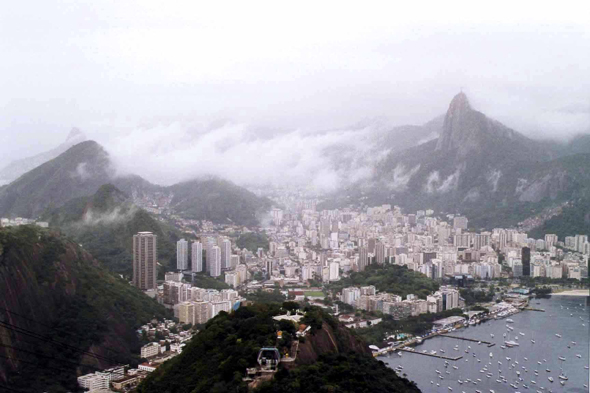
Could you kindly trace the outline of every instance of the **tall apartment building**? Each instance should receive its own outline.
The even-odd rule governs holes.
[[[551,247],[555,246],[558,241],[558,236],[555,234],[546,234],[545,237],[545,245],[546,249],[550,249]]]
[[[192,272],[203,272],[203,246],[200,242],[194,241],[191,246],[191,266]]]
[[[188,269],[188,242],[184,239],[180,239],[177,243],[177,269],[183,271]]]
[[[228,239],[223,239],[220,243],[219,245],[221,253],[221,269],[223,270],[232,268],[231,267],[231,241]]]
[[[454,217],[453,222],[453,227],[456,229],[467,229],[468,225],[468,219],[465,217],[457,216],[459,217]]]
[[[143,290],[154,289],[156,288],[157,269],[157,236],[150,232],[140,232],[133,236],[133,285]]]
[[[219,246],[213,246],[207,249],[207,268],[210,276],[215,277],[219,277],[221,274],[221,250]]]
[[[365,247],[359,247],[359,254],[358,271],[364,271],[368,264],[369,264],[369,260],[368,249]]]

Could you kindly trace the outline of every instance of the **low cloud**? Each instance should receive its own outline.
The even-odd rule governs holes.
[[[263,136],[255,129],[245,124],[228,123],[207,127],[177,122],[171,124],[136,128],[126,133],[122,133],[104,143],[121,175],[132,173],[140,175],[155,183],[166,185],[189,179],[213,175],[221,177],[242,185],[262,186],[268,184],[311,185],[320,191],[333,190],[343,183],[355,181],[370,175],[372,166],[382,155],[371,154],[373,134],[380,131],[383,126],[376,124],[353,129],[324,132],[311,132],[304,130],[295,130],[274,134],[268,133]]]

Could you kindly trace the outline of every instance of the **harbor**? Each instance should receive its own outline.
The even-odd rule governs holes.
[[[391,354],[380,359],[394,369],[400,369],[425,392],[462,391],[469,393],[478,392],[513,393],[517,391],[554,391],[588,391],[589,369],[589,359],[588,355],[589,339],[588,334],[580,334],[588,331],[590,300],[564,296],[551,299],[538,299],[535,308],[544,309],[546,312],[518,312],[502,318],[466,328],[424,337],[411,348],[400,351],[402,357]],[[462,355],[460,359],[442,359],[441,355],[450,357]],[[408,355],[407,352],[429,355],[420,357]],[[509,346],[506,342],[515,342],[515,346]],[[490,347],[488,343],[497,344]]]

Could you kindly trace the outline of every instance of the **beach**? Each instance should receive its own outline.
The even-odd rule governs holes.
[[[583,289],[579,290],[570,290],[561,292],[551,293],[552,296],[590,296],[590,291],[587,289]]]

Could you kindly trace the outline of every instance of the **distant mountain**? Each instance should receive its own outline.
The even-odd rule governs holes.
[[[311,308],[300,322],[311,328],[305,339],[301,339],[296,352],[292,353],[291,343],[295,340],[296,324],[286,320],[278,322],[272,318],[280,313],[280,304],[256,304],[248,307],[242,307],[230,314],[222,312],[205,326],[183,350],[182,354],[165,363],[149,376],[138,388],[139,393],[151,393],[174,392],[179,393],[266,392],[389,392],[412,393],[420,391],[413,382],[399,376],[382,362],[374,358],[365,342],[330,315],[320,309]],[[258,353],[261,347],[276,347],[281,354],[287,352],[296,359],[292,362],[279,363],[278,372],[262,381],[254,381],[249,389],[248,382],[243,381],[247,368],[256,366]],[[282,331],[282,340],[276,339],[278,330]]]
[[[206,180],[194,180],[176,184],[164,189],[172,194],[171,207],[175,213],[187,218],[226,223],[233,223],[245,225],[254,225],[258,223],[257,213],[270,210],[272,202],[265,198],[260,198],[253,193],[228,181],[217,179],[210,179]]]
[[[272,207],[270,200],[258,197],[245,189],[230,182],[217,179],[193,180],[166,187],[155,185],[136,175],[124,176],[116,176],[108,154],[100,145],[93,141],[85,141],[74,146],[55,158],[26,173],[11,183],[0,188],[0,217],[17,217],[36,218],[42,214],[62,206],[73,199],[94,195],[103,184],[111,183],[128,195],[153,200],[162,195],[169,195],[173,202],[167,207],[173,213],[199,220],[208,220],[219,223],[234,223],[242,225],[251,225],[257,223],[257,214]]]
[[[463,92],[453,98],[444,119],[442,130],[438,138],[400,152],[390,154],[376,165],[371,179],[353,185],[336,197],[334,205],[362,202],[366,204],[391,203],[410,209],[434,208],[440,211],[467,213],[477,221],[479,215],[493,215],[493,209],[517,208],[526,211],[538,204],[557,203],[587,193],[590,176],[590,171],[584,170],[590,161],[590,154],[566,155],[572,153],[561,145],[532,140],[473,109]],[[490,224],[489,220],[483,219],[477,223],[483,226]]]
[[[168,225],[153,218],[146,211],[135,206],[131,198],[111,184],[107,184],[100,187],[94,195],[73,199],[60,208],[56,208],[44,215],[43,219],[49,221],[51,228],[59,228],[87,250],[113,272],[122,274],[130,279],[132,272],[132,236],[141,231],[150,231],[158,236],[158,262],[162,267],[160,272],[162,277],[164,272],[176,268],[176,250],[175,242],[180,239],[180,234]]]
[[[53,232],[32,226],[0,228],[0,385],[9,386],[17,391],[38,392],[59,392],[78,391],[76,376],[82,373],[89,373],[117,364],[138,364],[140,343],[135,330],[155,317],[167,316],[163,307],[127,282],[112,275],[84,249],[75,243]]]
[[[107,152],[97,143],[93,141],[85,141],[74,146],[55,158],[26,173],[8,185],[0,189],[0,216],[4,217],[17,216],[29,218],[38,217],[47,207],[57,207],[74,198],[94,194],[102,184],[108,183],[114,174]]]
[[[367,168],[370,168],[386,156],[394,154],[437,138],[442,130],[444,116],[440,116],[422,125],[406,125],[391,127],[378,121],[365,123],[357,125],[353,141],[343,141],[325,147],[323,153],[329,160],[331,168],[339,175],[342,185],[348,185],[355,182],[357,177],[365,174]]]
[[[57,147],[53,149],[34,156],[16,160],[10,163],[5,167],[0,170],[0,184],[4,183],[8,183],[16,179],[25,173],[54,158],[63,153],[71,147],[86,140],[86,136],[77,128],[72,128],[65,141]]]

